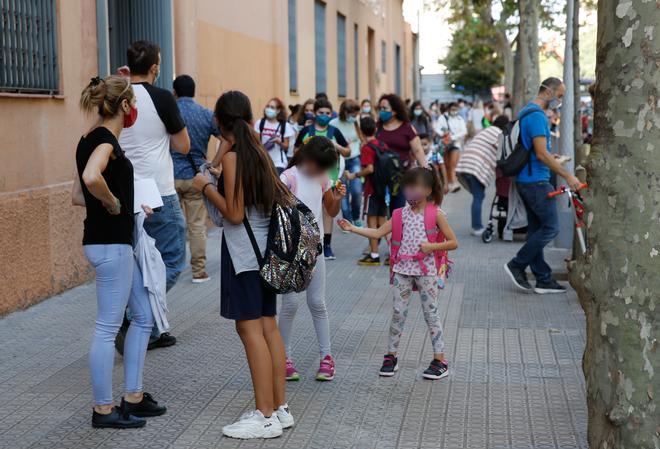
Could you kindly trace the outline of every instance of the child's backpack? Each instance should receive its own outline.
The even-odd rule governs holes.
[[[532,113],[538,112],[543,113],[540,109],[530,108],[515,120],[511,121],[503,131],[500,136],[498,142],[498,150],[501,158],[497,161],[497,168],[499,168],[504,176],[511,177],[518,175],[523,169],[527,165],[530,176],[532,172],[531,159],[531,152],[534,149],[525,149],[522,143],[520,129],[520,123],[522,119]]]
[[[428,256],[420,251],[414,255],[399,255],[399,251],[403,234],[403,224],[402,215],[403,207],[393,211],[392,216],[392,229],[390,247],[390,277],[393,278],[393,266],[398,262],[404,260],[414,260],[419,263],[423,275],[431,275],[427,270],[426,266],[422,261]],[[429,243],[440,243],[447,239],[437,226],[437,220],[438,206],[432,203],[428,203],[424,212],[424,225]],[[438,283],[440,288],[444,288],[444,282],[449,272],[451,262],[448,258],[448,251],[436,251],[433,253],[435,260],[435,264],[437,271]]]
[[[305,291],[311,281],[317,258],[322,252],[319,227],[313,214],[308,207],[292,195],[288,202],[274,203],[271,214],[265,254],[263,258],[250,225],[246,217],[243,221],[260,267],[260,275],[266,287],[276,293],[281,294]]]
[[[391,196],[396,196],[399,190],[404,171],[400,158],[396,152],[388,150],[386,144],[379,140],[377,144],[370,142],[366,145],[373,150],[375,154],[374,172],[371,177],[372,184],[375,192],[379,197],[384,198],[388,190]]]

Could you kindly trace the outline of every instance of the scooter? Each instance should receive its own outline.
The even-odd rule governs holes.
[[[584,221],[584,212],[585,214],[584,201],[578,191],[589,187],[584,183],[580,185],[579,190],[573,191],[562,184],[559,189],[548,194],[548,198],[553,198],[565,194],[568,196],[569,206],[574,209],[575,228],[580,248],[582,254],[585,254],[587,250],[585,232],[586,225]]]

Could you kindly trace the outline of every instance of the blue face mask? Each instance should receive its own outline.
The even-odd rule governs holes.
[[[305,113],[305,119],[308,120],[313,120],[315,117],[316,116],[312,113],[309,112]]]
[[[315,117],[315,122],[320,126],[324,127],[328,125],[331,119],[331,117],[330,116],[317,114]]]
[[[273,108],[267,107],[266,107],[264,111],[265,116],[270,119],[272,119],[276,117],[277,115],[277,110]]]
[[[393,111],[381,110],[379,112],[379,117],[382,122],[388,122],[393,116]]]
[[[357,118],[354,116],[348,116],[346,120],[349,123],[353,124],[357,122]]]

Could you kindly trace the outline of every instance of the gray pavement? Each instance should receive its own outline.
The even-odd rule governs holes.
[[[339,260],[328,263],[328,305],[337,373],[335,381],[321,384],[312,378],[318,365],[317,345],[309,312],[302,305],[296,318],[294,355],[303,380],[287,384],[289,403],[298,423],[276,440],[241,442],[221,437],[221,428],[253,406],[249,373],[233,323],[219,317],[219,232],[210,234],[208,270],[214,279],[203,285],[192,285],[187,271],[169,295],[172,331],[180,341],[175,347],[148,352],[144,388],[169,406],[166,416],[151,419],[145,429],[129,431],[93,430],[90,425],[92,399],[86,359],[95,315],[94,284],[84,285],[0,321],[0,449],[47,448],[160,448],[182,449],[251,447],[274,448],[448,448],[586,448],[586,408],[581,359],[585,340],[584,317],[573,290],[566,295],[533,296],[515,291],[501,268],[520,244],[497,242],[487,245],[468,235],[468,196],[463,193],[449,196],[444,205],[461,244],[453,255],[454,271],[440,301],[452,376],[436,382],[420,378],[432,352],[418,300],[413,300],[401,346],[401,368],[394,378],[379,378],[377,374],[385,348],[391,307],[386,268],[362,268],[354,264],[365,243],[360,237],[336,234],[333,245]],[[121,357],[115,361],[115,395],[121,393],[122,372]],[[561,266],[562,251],[550,251],[554,266]]]

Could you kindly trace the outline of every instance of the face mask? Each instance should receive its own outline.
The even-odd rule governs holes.
[[[131,107],[131,110],[129,114],[125,114],[124,116],[124,120],[123,127],[125,128],[129,128],[134,125],[137,119],[138,111],[136,107]]]
[[[562,101],[559,99],[555,97],[552,98],[552,99],[548,101],[548,108],[552,110],[558,109],[562,104]]]
[[[319,114],[315,116],[315,122],[320,126],[324,127],[328,125],[331,119],[331,117],[326,115],[321,115]]]
[[[423,112],[423,110],[421,109],[415,109],[413,112],[416,117],[418,117],[422,116]]]
[[[305,119],[308,120],[314,120],[315,116],[313,113],[308,112],[306,113],[305,114]]]
[[[456,111],[451,111],[450,114],[450,116],[457,116],[458,112]]]
[[[393,116],[393,111],[381,110],[379,112],[379,117],[382,122],[388,122]]]
[[[264,111],[264,113],[267,118],[272,119],[276,117],[277,115],[277,110],[273,108],[269,107],[266,107]]]
[[[347,122],[353,124],[357,122],[357,118],[354,116],[348,116],[347,118]]]
[[[371,113],[371,106],[363,106],[362,108],[362,112],[367,114]]]
[[[421,193],[413,189],[407,188],[408,189],[404,189],[404,195],[407,202],[413,207],[414,207],[420,204],[425,198],[425,196]]]

